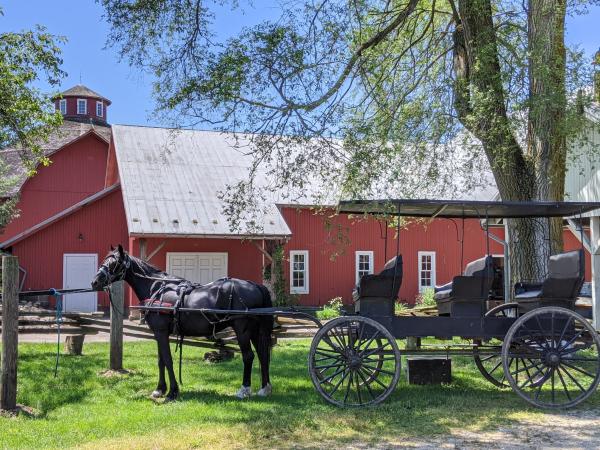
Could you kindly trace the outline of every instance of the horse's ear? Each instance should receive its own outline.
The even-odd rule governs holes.
[[[112,245],[111,244],[110,249],[111,252],[115,250],[114,246]]]
[[[123,257],[124,255],[124,250],[121,244],[118,244],[118,252],[120,257]]]

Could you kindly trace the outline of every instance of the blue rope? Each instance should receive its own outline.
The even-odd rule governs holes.
[[[59,360],[60,354],[60,343],[61,325],[63,322],[63,314],[62,293],[57,290],[58,289],[50,288],[50,294],[54,296],[56,301],[56,314],[57,336],[57,341],[56,360],[54,374],[55,379],[58,373]]]

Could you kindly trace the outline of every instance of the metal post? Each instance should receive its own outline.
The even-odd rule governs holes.
[[[0,390],[0,409],[5,410],[16,410],[17,380],[18,338],[18,301],[19,271],[18,258],[13,256],[4,256],[2,259],[2,340]]]
[[[593,324],[596,330],[600,330],[600,217],[596,216],[590,217],[591,241],[590,250],[592,274],[592,300]]]
[[[504,240],[490,232],[489,236],[491,239],[503,246],[504,262],[504,302],[507,303],[511,301],[512,297],[512,291],[510,271],[510,257],[508,239]],[[505,234],[508,235],[508,230],[505,225],[506,230]]]
[[[124,281],[119,281],[112,284],[111,291],[112,302],[110,312],[110,370],[121,370],[123,367],[122,363],[123,357],[123,326],[124,304]]]

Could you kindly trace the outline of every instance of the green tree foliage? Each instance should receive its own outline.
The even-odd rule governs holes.
[[[256,168],[260,165],[268,178],[267,189],[278,189],[300,197],[315,180],[327,180],[320,190],[324,199],[334,190],[351,197],[433,195],[440,197],[457,196],[490,183],[483,174],[490,170],[503,200],[561,200],[563,196],[567,139],[581,130],[582,120],[571,98],[580,89],[580,108],[591,101],[592,65],[580,52],[564,47],[564,28],[566,12],[579,12],[588,2],[557,0],[335,0],[283,2],[279,19],[240,29],[238,35],[222,43],[216,36],[213,16],[228,6],[239,9],[238,1],[208,2],[197,0],[101,0],[112,28],[109,40],[133,64],[154,73],[158,111],[179,125],[207,124],[225,130],[249,133]],[[560,222],[538,226],[523,220],[509,222],[512,238],[522,244],[515,250],[512,267],[520,278],[538,278],[545,270],[548,253],[562,247]],[[252,198],[258,195],[253,176],[227,191],[228,211],[238,220]]]
[[[0,32],[0,150],[9,147],[17,150],[24,168],[29,174],[33,174],[38,164],[49,164],[48,159],[43,155],[42,144],[48,137],[62,122],[62,116],[55,111],[50,96],[34,86],[36,82],[43,80],[51,86],[56,86],[65,73],[60,69],[61,62],[59,45],[63,40],[50,34],[42,27],[38,26],[34,30],[17,32]],[[0,197],[6,198],[11,192],[17,180],[7,162],[4,158],[0,158]],[[14,197],[0,203],[0,227],[5,225],[15,213],[14,207],[16,202]],[[0,9],[0,19],[3,19],[2,9]]]

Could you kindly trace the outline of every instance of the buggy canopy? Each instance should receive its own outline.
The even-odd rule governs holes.
[[[513,218],[558,217],[569,217],[600,209],[600,202],[553,202],[529,201],[523,202],[505,201],[432,200],[422,199],[392,199],[390,200],[356,200],[340,201],[339,206],[339,212],[351,214],[375,214],[400,216],[421,217],[496,219]]]

